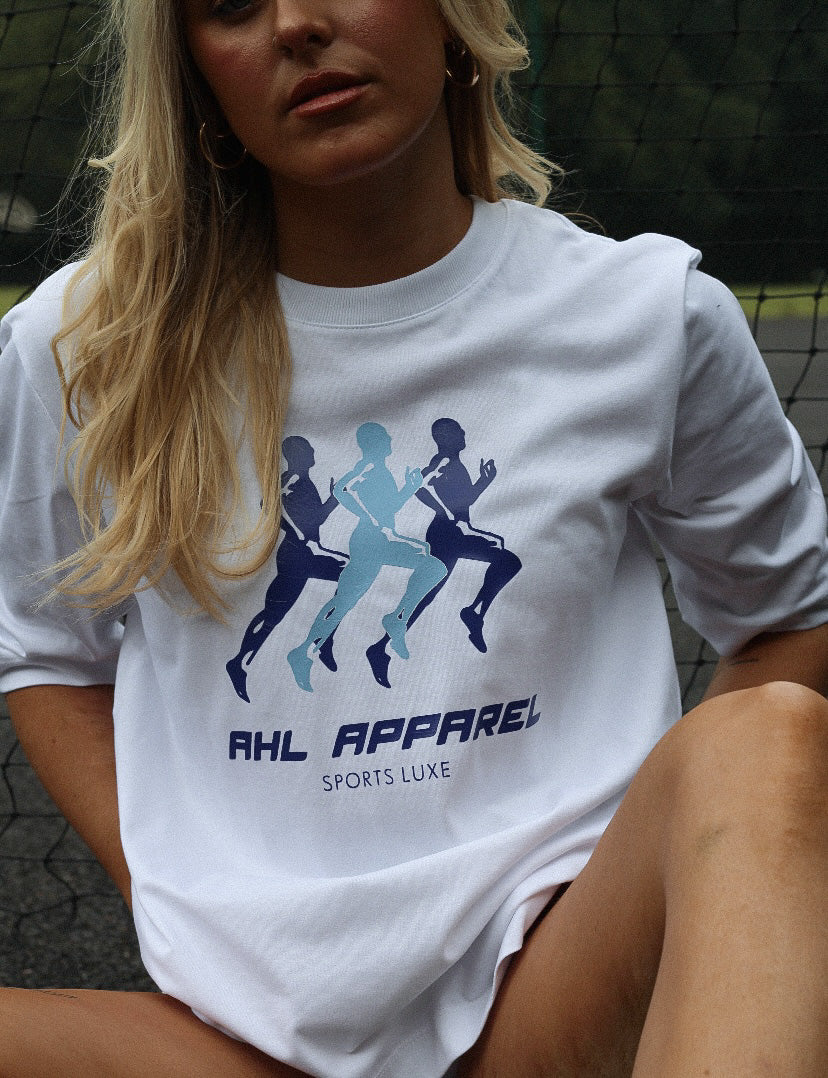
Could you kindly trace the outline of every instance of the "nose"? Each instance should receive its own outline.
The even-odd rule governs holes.
[[[273,22],[273,47],[284,56],[291,58],[297,58],[329,45],[333,37],[333,29],[330,18],[323,13],[324,5],[317,0],[275,0]]]

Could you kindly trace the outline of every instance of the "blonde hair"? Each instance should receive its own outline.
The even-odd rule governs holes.
[[[86,540],[80,550],[60,564],[56,592],[94,610],[112,607],[144,587],[167,590],[172,571],[199,607],[218,618],[226,607],[219,581],[256,572],[272,553],[278,539],[280,507],[280,448],[292,363],[274,272],[275,226],[271,185],[265,169],[251,158],[227,172],[213,168],[198,148],[202,122],[215,129],[223,122],[211,94],[192,62],[172,0],[112,0],[104,42],[117,78],[99,134],[112,149],[107,156],[89,163],[105,171],[103,190],[88,251],[68,290],[64,324],[54,343],[68,420],[76,429],[66,464]],[[446,93],[458,188],[489,201],[516,189],[540,203],[549,195],[552,166],[513,136],[502,113],[510,101],[508,77],[529,62],[506,0],[437,0],[448,25],[477,58],[481,80],[473,90],[447,83]],[[238,451],[242,434],[249,438],[263,503],[256,520],[244,521]],[[227,522],[241,516],[242,528],[229,539]]]

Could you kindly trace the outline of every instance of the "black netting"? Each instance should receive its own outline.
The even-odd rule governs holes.
[[[828,93],[828,8],[820,0],[526,0],[521,7],[535,62],[522,79],[526,128],[537,146],[570,171],[556,204],[567,211],[581,211],[618,239],[642,231],[666,231],[704,250],[704,268],[732,286],[742,301],[787,413],[798,428],[825,486],[828,401]],[[52,212],[82,143],[90,64],[96,4],[69,0],[0,0],[0,306],[6,308],[71,252],[72,219]],[[28,986],[146,987],[124,906],[89,853],[44,794],[22,756],[7,718],[0,716],[0,983]],[[691,707],[703,693],[715,656],[678,619],[668,581],[664,580],[685,704]]]
[[[739,295],[788,416],[799,430],[826,489],[826,441],[828,437],[828,161],[828,8],[819,0],[594,0],[523,0],[523,18],[534,60],[523,81],[527,109],[525,125],[536,146],[570,172],[559,201],[565,211],[580,210],[617,239],[647,231],[676,235],[704,251],[703,269],[727,282]],[[709,679],[716,655],[679,621],[669,582],[664,582],[686,707],[697,703]]]

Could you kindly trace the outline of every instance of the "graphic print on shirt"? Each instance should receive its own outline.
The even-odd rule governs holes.
[[[506,550],[503,536],[473,527],[469,518],[469,508],[497,476],[494,460],[480,461],[480,476],[474,484],[459,455],[466,447],[465,432],[455,419],[444,418],[436,420],[431,429],[437,450],[423,474],[431,489],[421,488],[417,493],[417,498],[435,512],[426,532],[426,539],[431,551],[445,566],[446,574],[421,601],[408,621],[409,627],[433,601],[448,579],[459,559],[489,562],[480,590],[475,599],[459,612],[468,631],[469,639],[478,651],[485,653],[487,648],[483,634],[484,618],[494,598],[522,567],[516,554]],[[387,635],[368,648],[366,653],[376,682],[389,688],[388,671],[390,659],[386,648],[391,638]]]
[[[250,703],[247,691],[247,668],[271,633],[291,609],[310,579],[337,581],[348,561],[346,554],[325,548],[320,542],[320,528],[339,503],[334,494],[332,479],[329,496],[324,502],[308,474],[315,463],[314,449],[304,437],[288,436],[283,440],[282,451],[287,466],[281,477],[282,491],[281,526],[285,534],[276,554],[276,575],[267,590],[263,609],[252,620],[246,631],[239,652],[225,666],[239,698]],[[333,654],[333,632],[319,651],[320,660],[332,671],[337,670]]]
[[[238,653],[225,666],[239,698],[249,702],[246,671],[274,627],[284,619],[310,578],[337,581],[335,593],[319,610],[302,642],[286,655],[298,687],[312,693],[311,674],[316,656],[331,672],[337,669],[331,644],[338,626],[372,586],[384,565],[410,570],[404,592],[397,606],[380,617],[383,635],[367,649],[366,656],[376,683],[389,688],[390,649],[403,660],[409,657],[405,632],[435,599],[460,558],[489,563],[476,598],[459,612],[472,644],[480,653],[488,650],[483,633],[484,618],[495,597],[522,567],[518,556],[505,549],[504,537],[472,526],[468,510],[497,476],[494,460],[480,461],[480,476],[474,483],[459,456],[466,446],[464,430],[455,419],[442,418],[431,425],[436,451],[425,470],[406,466],[404,483],[399,488],[386,462],[392,451],[391,435],[378,423],[363,423],[355,434],[361,456],[353,468],[336,482],[331,480],[330,497],[324,502],[308,474],[314,462],[313,449],[304,437],[287,437],[282,448],[288,466],[283,476],[283,538],[276,555],[277,574],[267,590],[264,609],[251,620]],[[339,504],[358,519],[349,541],[348,556],[321,546],[319,528]],[[434,513],[424,540],[399,533],[395,527],[397,513],[414,495]]]
[[[382,617],[382,624],[395,652],[403,659],[409,658],[405,637],[408,621],[419,603],[446,575],[446,566],[430,554],[427,542],[400,534],[395,529],[395,515],[422,485],[423,477],[419,469],[406,467],[404,483],[400,489],[385,462],[391,453],[391,439],[384,427],[375,423],[363,423],[355,434],[362,455],[355,467],[334,485],[334,494],[340,503],[357,517],[357,524],[350,538],[348,563],[342,571],[336,591],[331,601],[322,607],[313,622],[304,642],[288,653],[288,660],[299,688],[312,692],[310,680],[313,658],[347,614],[367,592],[384,565],[412,569],[404,594],[396,608]]]

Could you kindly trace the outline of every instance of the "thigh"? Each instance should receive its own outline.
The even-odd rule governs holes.
[[[507,1078],[514,1074],[552,1078],[614,1078],[631,1074],[638,1050],[641,1074],[680,1073],[658,1063],[680,1040],[684,1057],[696,1060],[700,1037],[708,1036],[710,1058],[729,1060],[762,1032],[767,1046],[792,1037],[787,998],[803,1001],[799,1014],[814,1012],[825,992],[819,919],[825,892],[828,716],[825,701],[802,686],[770,685],[721,695],[692,711],[668,733],[645,761],[583,872],[536,928],[510,966],[478,1044],[463,1059],[458,1074],[464,1078]],[[737,1068],[726,1061],[720,1073],[760,1073],[753,1064]],[[795,1073],[782,1065],[771,1073]]]
[[[457,547],[459,557],[470,560],[494,563],[503,560],[504,556],[510,556],[493,538],[479,534],[463,535]]]
[[[168,996],[155,993],[87,991],[43,991],[0,989],[0,1073],[5,1078],[124,1078],[204,1078],[208,1075],[231,1075],[235,1078],[294,1078],[301,1073],[275,1061],[250,1046],[226,1036],[197,1019],[187,1007]]]
[[[658,843],[651,802],[632,787],[587,865],[555,905],[537,921],[519,953],[512,959],[481,1037],[461,1062],[457,1078],[506,1078],[514,1074],[535,1078],[617,1078],[630,1075],[658,968],[664,920],[664,905],[656,855]]]
[[[313,559],[308,568],[308,576],[318,580],[338,581],[346,563],[330,555],[313,555]]]
[[[408,537],[386,540],[383,550],[383,564],[403,568],[416,569],[430,561],[439,561],[428,553],[427,545],[424,541]],[[440,562],[444,572],[446,567]]]

